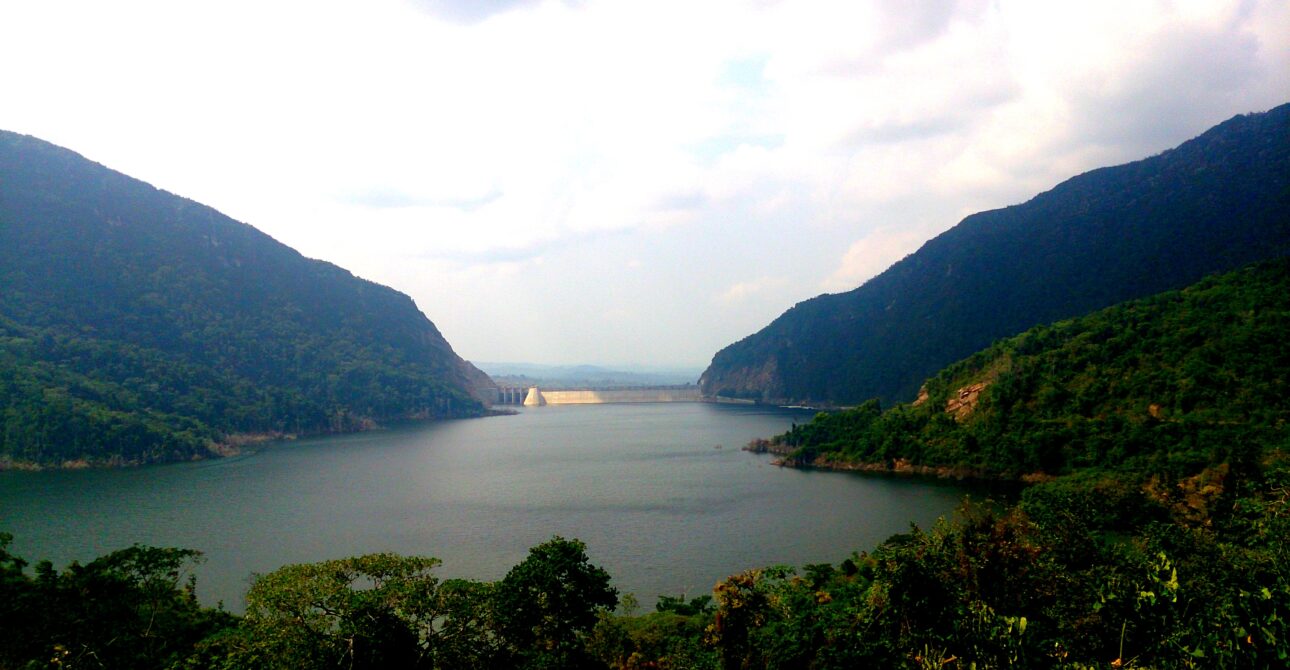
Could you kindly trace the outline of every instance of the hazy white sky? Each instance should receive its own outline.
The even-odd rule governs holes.
[[[1265,110],[1290,99],[1290,0],[1054,2],[1022,1],[739,2],[466,0],[62,2],[0,2],[0,128],[35,135],[154,185],[212,206],[298,249],[410,294],[462,355],[472,360],[705,366],[717,349],[757,330],[799,300],[855,287],[971,212],[1017,203],[1081,171],[1156,154],[1237,113]]]

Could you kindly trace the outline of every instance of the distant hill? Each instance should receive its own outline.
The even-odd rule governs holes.
[[[698,369],[639,367],[628,369],[617,369],[591,365],[549,365],[525,363],[475,362],[477,366],[489,374],[498,384],[517,386],[539,386],[545,389],[576,388],[612,388],[658,386],[677,386],[695,383],[700,373]]]
[[[719,351],[700,380],[704,394],[785,403],[854,404],[876,396],[885,402],[912,400],[922,381],[942,367],[1032,325],[1080,315],[1119,302],[1185,286],[1206,275],[1290,253],[1290,104],[1266,112],[1235,117],[1174,149],[1134,163],[1092,171],[1069,180],[1023,204],[972,215],[876,277],[851,292],[822,296],[797,304],[759,332]]]
[[[396,418],[476,416],[485,411],[472,389],[491,384],[486,375],[461,359],[407,295],[357,277],[330,263],[309,259],[257,230],[198,203],[173,195],[35,138],[0,131],[0,409],[0,464],[69,462],[138,463],[199,457],[221,450],[240,435],[345,431]]]
[[[801,464],[874,465],[881,470],[901,464],[1017,476],[1037,472],[1060,474],[1087,467],[1119,468],[1143,465],[1176,469],[1181,477],[1218,463],[1254,463],[1265,447],[1284,448],[1290,438],[1290,397],[1286,393],[1290,356],[1285,337],[1290,330],[1290,259],[1282,258],[1204,280],[1188,288],[1114,306],[1080,318],[1037,327],[1002,341],[945,369],[926,383],[917,401],[881,411],[876,400],[839,413],[824,413],[774,440],[771,447]]]

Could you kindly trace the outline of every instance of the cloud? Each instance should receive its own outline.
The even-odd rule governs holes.
[[[495,15],[537,5],[539,0],[410,0],[412,4],[440,19],[464,25],[471,25],[479,23]]]
[[[637,318],[638,314],[636,310],[628,306],[617,306],[615,307],[608,307],[601,312],[601,317],[604,321],[611,322],[634,322]]]
[[[656,199],[652,209],[656,211],[666,212],[691,211],[699,209],[709,204],[710,200],[706,193],[698,190],[667,194]]]
[[[968,30],[978,30],[991,4],[986,0],[875,0],[871,2],[850,3],[852,15],[842,16],[836,6],[828,6],[827,12],[832,16],[817,16],[817,21],[829,23],[828,30],[847,30],[851,37],[847,49],[838,49],[826,39],[821,44],[834,49],[819,54],[813,60],[814,71],[822,74],[845,78],[868,75],[879,72],[907,53],[923,50],[944,38],[956,25],[966,25]],[[964,68],[954,68],[960,73]]]
[[[881,0],[875,3],[875,19],[882,27],[881,38],[878,43],[879,48],[900,50],[912,48],[943,35],[954,21],[978,17],[990,3],[985,0]]]
[[[854,242],[845,253],[838,268],[821,285],[822,289],[829,292],[839,292],[854,289],[885,270],[895,263],[916,250],[927,239],[925,229],[897,229],[889,228],[876,231]]]
[[[1081,116],[1067,131],[1072,138],[1078,137],[1081,143],[1097,142],[1113,146],[1138,148],[1139,153],[1158,151],[1172,144],[1176,138],[1244,110],[1238,106],[1251,83],[1261,75],[1259,44],[1255,35],[1239,28],[1208,26],[1167,27],[1144,38],[1126,52],[1135,55],[1089,73],[1078,82],[1071,102]]]
[[[763,276],[752,280],[734,283],[718,294],[715,298],[717,302],[726,304],[743,302],[764,296],[767,292],[783,288],[786,283],[783,278]]]
[[[921,118],[903,121],[883,121],[858,130],[852,135],[851,142],[858,144],[876,144],[899,143],[930,139],[958,131],[969,121],[965,118],[957,118],[949,116]]]
[[[736,59],[726,62],[724,71],[718,81],[719,84],[746,89],[759,93],[766,88],[765,69],[768,57],[763,53],[752,57]]]
[[[706,138],[688,148],[696,159],[702,163],[709,165],[718,158],[744,147],[772,150],[779,148],[784,144],[785,138],[783,134],[766,134],[762,135],[743,133],[732,133]]]
[[[378,188],[351,195],[343,199],[351,204],[377,209],[419,207],[456,209],[466,212],[470,212],[497,201],[505,194],[498,188],[478,196],[454,197],[440,197],[417,195],[394,189],[382,189]]]
[[[519,265],[541,263],[545,258],[561,253],[567,253],[580,249],[594,248],[628,235],[629,230],[591,230],[579,234],[541,239],[516,239],[513,245],[504,247],[491,245],[474,249],[439,247],[427,243],[405,255],[415,259],[450,263],[458,267],[486,267],[496,265]],[[640,260],[632,259],[622,263],[628,267],[640,267]]]

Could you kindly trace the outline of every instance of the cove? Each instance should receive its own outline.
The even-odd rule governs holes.
[[[442,560],[440,578],[499,579],[535,545],[556,535],[584,540],[592,561],[608,570],[621,592],[632,592],[649,608],[659,594],[705,595],[720,579],[745,569],[780,564],[836,563],[916,524],[926,527],[955,508],[970,489],[946,482],[779,468],[767,456],[740,451],[749,440],[778,433],[811,417],[809,412],[777,408],[691,403],[551,406],[525,409],[513,416],[408,425],[380,431],[275,444],[234,458],[120,470],[0,472],[0,530],[14,534],[12,552],[33,562],[49,558],[58,568],[137,543],[198,549],[207,557],[196,570],[198,598],[240,613],[251,575],[282,566],[381,551],[434,556]]]

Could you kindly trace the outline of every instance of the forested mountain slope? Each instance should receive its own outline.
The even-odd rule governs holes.
[[[1034,473],[1061,474],[1085,468],[1151,468],[1189,477],[1208,465],[1254,463],[1264,450],[1290,445],[1290,397],[1285,393],[1290,372],[1290,352],[1285,338],[1290,329],[1290,259],[1282,258],[1203,280],[1188,288],[1114,306],[1080,318],[1032,328],[944,369],[926,383],[916,402],[881,411],[876,400],[839,413],[825,413],[773,440],[772,446],[796,463],[880,469],[922,467],[1016,476]]]
[[[407,295],[356,277],[329,263],[309,259],[257,230],[198,203],[170,194],[35,138],[0,131],[0,417],[0,460],[11,462],[147,462],[204,456],[234,433],[299,433],[348,430],[395,418],[472,416],[485,411],[472,389],[488,384],[488,377],[460,358]]]
[[[719,351],[700,381],[705,394],[775,402],[853,404],[876,397],[886,402],[912,400],[921,382],[948,364],[1030,326],[1075,316],[1124,301],[1182,287],[1207,275],[1290,253],[1290,104],[1266,112],[1235,117],[1176,148],[1148,159],[1082,174],[1022,204],[972,215],[856,290],[804,300],[757,333]]]

